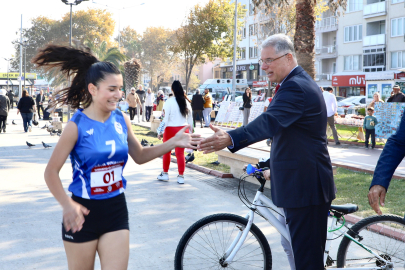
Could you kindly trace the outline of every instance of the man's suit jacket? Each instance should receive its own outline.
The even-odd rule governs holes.
[[[38,94],[36,97],[36,104],[37,106],[41,104],[38,103],[42,102],[42,104],[45,100],[45,96],[43,95]]]
[[[279,207],[296,208],[323,204],[332,201],[335,197],[335,188],[331,163],[326,143],[326,134],[327,116],[325,102],[321,91],[312,78],[304,71],[302,67],[298,66],[287,77],[274,97],[267,110],[246,126],[229,132],[235,146],[230,151],[235,152],[251,144],[268,138],[272,138],[270,166],[271,174],[271,193],[273,202]]]
[[[204,100],[201,94],[194,94],[191,102],[191,106],[193,111],[200,110],[202,111],[204,108]]]

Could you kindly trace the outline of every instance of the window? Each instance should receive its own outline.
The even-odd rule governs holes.
[[[363,0],[348,0],[347,3],[347,12],[352,12],[359,11],[363,9]]]
[[[382,52],[375,52],[378,50],[374,49],[368,50],[366,51],[370,51],[370,53],[365,53],[366,49],[365,51],[364,49],[363,60],[363,71],[366,72],[371,72],[384,71],[386,70],[385,65],[386,61],[385,48],[383,48]]]
[[[258,48],[256,47],[249,47],[249,57],[252,58],[257,58],[258,52]]]
[[[344,29],[344,42],[352,42],[361,41],[362,39],[362,25],[354,25],[356,26],[352,26],[346,27]]]
[[[250,16],[254,15],[255,11],[255,7],[253,3],[254,2],[250,2],[249,9],[249,14]]]
[[[245,59],[246,57],[246,48],[240,48],[240,51],[238,53],[238,59]]]
[[[246,27],[243,27],[242,38],[246,38]]]
[[[215,71],[215,79],[221,78],[220,77],[220,71]]]
[[[399,18],[393,19],[391,21],[391,37],[402,36],[404,35],[405,31],[405,17],[401,17],[403,18]]]
[[[336,62],[333,62],[332,65],[332,72],[333,74],[336,73]]]
[[[257,24],[253,24],[249,25],[249,35],[252,36],[257,35]]]
[[[391,68],[405,68],[405,51],[401,51],[397,52],[392,52],[391,55]]]
[[[392,4],[401,3],[399,2],[404,2],[404,0],[392,0]]]
[[[250,80],[257,80],[258,76],[258,70],[250,70]]]
[[[361,68],[361,55],[351,55],[349,56],[345,56],[344,59],[344,70],[347,71],[351,71],[360,70]]]

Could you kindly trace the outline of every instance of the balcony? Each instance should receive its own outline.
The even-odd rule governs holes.
[[[376,35],[364,36],[363,39],[363,46],[370,46],[381,45],[385,45],[385,34],[378,34],[380,35]]]
[[[380,2],[366,5],[364,8],[363,15],[364,18],[369,18],[378,16],[382,16],[387,14],[386,9],[386,2],[384,1],[385,2]]]
[[[321,48],[317,48],[315,49],[315,53],[318,58],[336,58],[337,56],[337,46],[330,45],[328,46],[322,46]]]
[[[316,20],[315,23],[315,29],[320,31],[321,32],[337,31],[338,25],[337,26],[337,21],[335,16],[331,17],[322,18],[320,21]]]
[[[315,81],[320,81],[324,80],[331,81],[332,79],[332,75],[334,74],[330,73],[326,74],[322,73],[323,74],[317,74],[315,78]]]

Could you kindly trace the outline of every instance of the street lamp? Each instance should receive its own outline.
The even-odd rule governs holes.
[[[9,84],[9,62],[14,58],[4,58],[4,60],[6,60],[8,64],[7,69],[7,90],[9,90],[9,86],[8,88]]]
[[[121,38],[120,40],[121,35],[120,31],[121,27],[120,29],[121,14],[121,10],[127,9],[143,5],[146,3],[142,3],[135,5],[127,7],[117,8],[102,4],[100,4],[96,2],[93,0],[92,3],[95,4],[106,6],[107,8],[111,8],[114,9],[119,10],[119,22],[118,31],[119,33],[118,37],[119,47],[120,49],[120,42]]]
[[[26,49],[29,44],[27,39],[26,41],[25,37],[22,42],[15,42],[15,43],[20,45],[24,50],[23,55],[24,53],[24,91],[26,86],[26,84],[25,86],[26,78]]]

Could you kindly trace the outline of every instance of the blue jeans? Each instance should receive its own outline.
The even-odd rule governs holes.
[[[32,128],[32,123],[33,113],[21,113],[22,119],[23,119],[23,123],[24,131],[26,132],[28,131],[28,127],[31,126]]]

